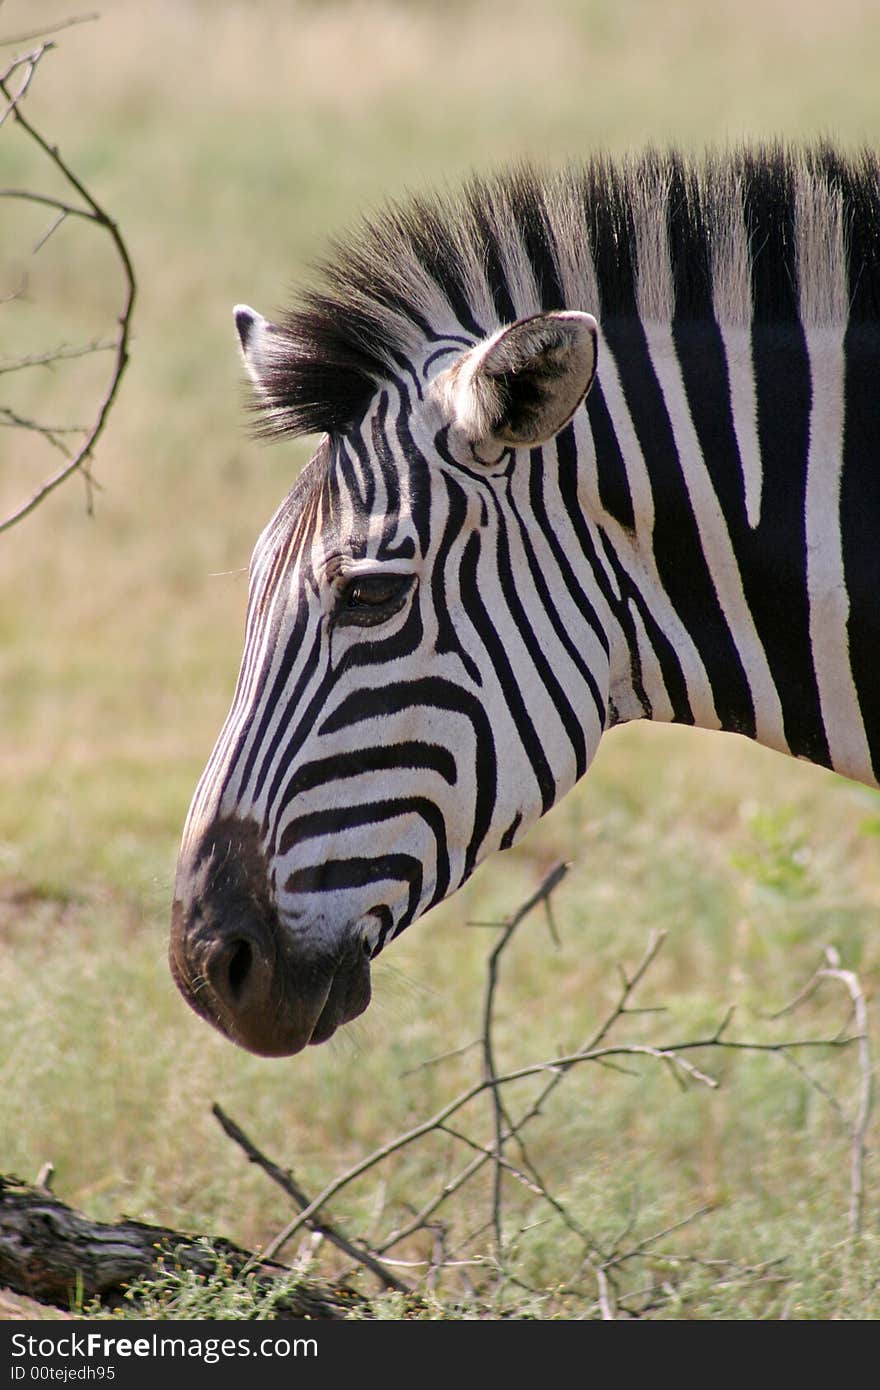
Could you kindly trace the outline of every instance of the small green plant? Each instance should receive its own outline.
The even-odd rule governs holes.
[[[97,1299],[83,1310],[83,1317],[104,1319],[108,1316],[129,1319],[160,1320],[266,1320],[275,1318],[285,1302],[300,1287],[301,1277],[293,1272],[267,1286],[267,1280],[255,1272],[239,1273],[223,1254],[215,1251],[207,1241],[200,1241],[209,1267],[206,1272],[198,1272],[175,1258],[174,1250],[160,1258],[158,1272],[152,1276],[132,1282],[125,1293],[123,1301],[110,1310]]]
[[[756,887],[777,897],[797,900],[807,897],[814,889],[811,868],[811,849],[801,821],[793,808],[779,807],[759,807],[749,810],[745,817],[746,843],[732,855],[732,863],[743,872]]]

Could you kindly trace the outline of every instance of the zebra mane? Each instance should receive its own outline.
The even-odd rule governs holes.
[[[294,435],[340,431],[361,419],[381,382],[421,366],[441,342],[460,341],[464,347],[520,316],[563,307],[592,311],[600,320],[623,315],[667,321],[710,318],[732,324],[800,319],[805,326],[880,319],[880,159],[870,151],[847,157],[827,145],[798,150],[774,145],[693,159],[676,152],[653,152],[618,162],[601,156],[584,165],[548,175],[525,166],[488,178],[475,178],[456,196],[421,197],[389,206],[331,249],[317,281],[277,323],[279,335],[263,387],[260,433]]]

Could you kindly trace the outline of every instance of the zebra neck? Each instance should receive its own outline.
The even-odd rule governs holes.
[[[706,322],[663,323],[620,318],[603,322],[599,378],[586,405],[590,436],[581,443],[595,458],[595,495],[585,503],[599,516],[603,561],[621,595],[616,610],[627,658],[611,691],[614,718],[644,717],[742,733],[767,745],[875,785],[880,767],[880,678],[877,674],[877,594],[880,590],[880,391],[880,341],[865,325],[754,322],[749,328]]]

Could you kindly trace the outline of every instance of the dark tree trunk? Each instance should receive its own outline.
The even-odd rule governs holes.
[[[119,1302],[131,1282],[160,1273],[163,1260],[166,1268],[181,1267],[207,1276],[216,1273],[218,1258],[231,1269],[233,1278],[254,1256],[222,1237],[202,1244],[197,1237],[166,1228],[125,1219],[113,1224],[98,1223],[65,1205],[48,1190],[0,1175],[0,1283],[16,1293],[66,1310],[98,1297],[107,1307]],[[303,1282],[279,1295],[274,1314],[280,1318],[339,1319],[361,1301],[359,1295],[343,1286],[331,1288]],[[281,1266],[255,1264],[261,1288],[269,1291],[288,1271]]]

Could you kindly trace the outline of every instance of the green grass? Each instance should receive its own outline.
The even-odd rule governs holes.
[[[728,737],[637,727],[609,736],[587,780],[515,851],[483,867],[462,893],[408,933],[378,963],[372,1009],[330,1044],[283,1063],[238,1054],[183,1007],[164,962],[176,846],[189,798],[227,708],[239,656],[249,549],[306,455],[301,447],[264,449],[248,441],[229,308],[241,298],[271,312],[331,236],[384,198],[524,156],[551,163],[595,148],[778,135],[876,141],[880,124],[880,27],[870,4],[764,3],[585,3],[525,4],[168,3],[144,8],[118,0],[99,22],[65,32],[36,75],[26,109],[122,225],[139,272],[140,296],[130,372],[96,461],[95,515],[75,481],[0,542],[0,1170],[30,1178],[51,1158],[59,1196],[101,1220],[127,1215],[262,1245],[289,1219],[287,1200],[224,1138],[209,1110],[215,1099],[311,1192],[437,1108],[478,1074],[474,1051],[426,1064],[478,1038],[488,932],[465,923],[506,918],[560,857],[575,865],[557,897],[558,949],[537,915],[505,954],[496,1036],[502,1066],[513,1068],[579,1045],[613,1002],[620,961],[632,967],[655,929],[668,938],[636,1002],[665,1010],[624,1019],[620,1039],[665,1042],[709,1033],[735,1002],[734,1037],[828,1036],[847,1019],[844,992],[828,983],[796,1014],[771,1024],[765,1017],[796,995],[832,942],[870,994],[878,980],[877,795]],[[845,1114],[779,1056],[706,1052],[693,1060],[723,1084],[680,1090],[661,1062],[629,1059],[626,1072],[586,1067],[570,1074],[526,1139],[536,1167],[573,1222],[628,1249],[708,1208],[624,1266],[619,1286],[656,1318],[878,1317],[876,1170],[868,1160],[865,1236],[848,1241],[849,1136],[861,1076],[854,1050],[800,1057]],[[419,1307],[419,1316],[597,1316],[599,1295],[576,1235],[517,1181],[505,1185],[503,1273],[497,1273],[483,1179],[444,1209],[446,1248],[462,1261]],[[27,296],[1,306],[4,352],[28,351],[105,332],[116,301],[115,268],[99,237],[67,224],[32,258],[45,218],[5,206],[0,295],[28,276]],[[375,1240],[466,1161],[455,1140],[433,1135],[346,1189],[332,1205],[340,1226]],[[99,359],[70,372],[3,379],[3,399],[67,420],[87,411],[103,367]],[[0,499],[20,498],[56,460],[4,429]],[[169,1317],[234,1315],[243,1293],[165,1286],[149,1305]],[[0,132],[1,183],[58,187],[8,121]],[[10,0],[2,9],[1,32],[29,30],[70,7]],[[480,1142],[491,1134],[485,1100],[467,1122]],[[374,1303],[379,1316],[415,1315],[389,1296]],[[434,1238],[418,1237],[401,1257],[428,1259]],[[325,1247],[311,1273],[339,1268]],[[0,1315],[23,1316],[23,1304],[7,1299]]]

